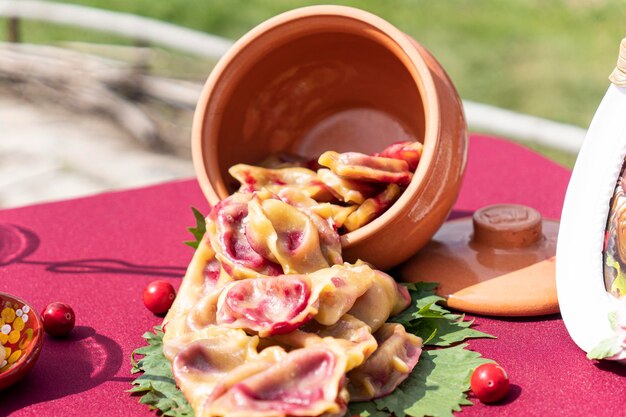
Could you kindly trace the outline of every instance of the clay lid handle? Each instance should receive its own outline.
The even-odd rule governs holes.
[[[528,248],[540,241],[543,237],[542,232],[542,218],[539,212],[533,208],[521,205],[509,204],[502,204],[484,207],[476,211],[473,216],[473,241],[494,248]]]
[[[616,67],[610,75],[609,80],[614,84],[619,87],[626,86],[626,37],[621,42],[619,55],[617,62]]]

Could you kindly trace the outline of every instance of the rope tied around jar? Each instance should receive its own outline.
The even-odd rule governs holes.
[[[626,37],[621,42],[619,55],[617,62],[616,67],[610,75],[609,78],[610,81],[617,86],[621,87],[626,86]]]

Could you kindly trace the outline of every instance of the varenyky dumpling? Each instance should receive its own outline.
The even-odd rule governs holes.
[[[253,198],[249,204],[248,224],[246,235],[249,242],[262,253],[282,266],[283,271],[287,274],[312,272],[331,265],[332,260],[327,259],[322,248],[322,243],[318,229],[309,215],[278,199],[272,198],[261,201],[259,198]],[[339,243],[339,237],[333,229],[332,243]]]
[[[342,262],[340,240],[336,230],[330,224],[315,213],[303,211],[285,202],[276,195],[266,190],[253,193],[236,193],[219,203],[209,214],[207,224],[207,234],[215,251],[217,260],[221,263],[227,273],[237,280],[260,275],[273,276],[283,273],[307,273]]]
[[[312,285],[309,277],[302,275],[283,275],[276,277],[240,280],[227,285],[221,293],[217,303],[216,323],[223,326],[235,328],[242,328],[250,332],[255,332],[264,337],[276,334],[282,334],[291,332],[310,320],[317,313],[319,306],[318,298],[312,292]]]
[[[272,169],[243,164],[237,164],[229,169],[230,175],[236,179],[242,185],[239,191],[246,192],[250,192],[259,191],[265,189],[275,193],[282,189],[292,187],[302,191],[307,195],[319,201],[331,201],[332,195],[324,183],[321,182],[317,176],[316,172],[306,168],[294,167],[296,168],[288,168]]]
[[[374,335],[378,343],[378,349],[366,360],[364,364],[354,369],[348,373],[350,398],[355,401],[364,401],[384,396],[392,392],[402,381],[406,379],[417,363],[422,349],[422,339],[407,332],[402,325],[395,323],[385,323]]]
[[[172,342],[164,345],[164,350],[168,357],[173,357],[172,364],[172,371],[183,393],[194,409],[201,409],[207,397],[211,395],[215,387],[226,374],[245,363],[257,355],[256,348],[258,338],[250,337],[241,330],[220,328],[216,326],[211,326],[201,331],[190,333],[176,339]]]
[[[408,376],[418,362],[422,347],[422,339],[405,331],[403,325],[386,322],[410,304],[409,292],[386,274],[362,262],[343,263],[339,233],[356,230],[380,215],[397,200],[412,176],[421,156],[421,143],[400,142],[374,155],[327,152],[320,156],[317,172],[303,167],[263,168],[240,164],[229,171],[241,184],[241,190],[214,206],[206,220],[206,233],[196,251],[174,302],[164,321],[163,353],[171,361],[174,378],[198,417],[235,417],[344,416],[349,401],[367,400],[389,394]]]
[[[395,184],[389,184],[382,193],[376,196],[365,200],[355,211],[348,215],[343,224],[344,228],[349,231],[354,231],[373,220],[389,208],[401,195],[401,190],[399,186]]]
[[[423,146],[420,142],[403,141],[401,142],[396,142],[389,146],[379,153],[375,153],[374,156],[398,159],[403,160],[408,164],[410,171],[414,172],[416,169],[421,157]]]
[[[340,177],[352,180],[358,180],[385,183],[393,183],[401,185],[407,185],[410,181],[412,177],[412,173],[407,162],[400,159],[372,156],[356,152],[351,152],[339,153],[332,151],[327,151],[321,155],[318,161],[320,165],[329,168],[332,172]]]
[[[332,343],[340,347],[345,353],[347,357],[346,372],[362,364],[377,349],[378,344],[371,332],[371,328],[363,322],[348,314],[346,314],[334,324],[330,326],[325,326],[313,321],[309,322],[300,329],[287,334],[274,336],[272,340],[282,345],[300,348],[322,343]]]
[[[307,196],[302,192],[293,188],[287,188],[279,191],[278,196],[281,200],[308,214],[318,229],[320,237],[328,251],[326,255],[329,259],[340,259],[332,261],[334,264],[341,263],[341,245],[336,229],[341,227],[348,216],[358,208],[356,205],[344,206],[327,202],[319,202]]]
[[[324,168],[317,171],[317,174],[320,179],[330,190],[335,196],[339,200],[346,203],[357,204],[361,204],[368,198],[378,193],[380,187],[377,187],[373,182],[355,180],[341,177],[329,169]]]
[[[248,204],[252,198],[252,194],[236,193],[216,205],[209,214],[206,228],[206,232],[211,242],[212,247],[216,254],[216,258],[220,261],[227,273],[236,278],[242,278],[255,276],[259,274],[273,276],[283,272],[279,265],[263,257],[253,249],[246,235],[246,221],[248,214]]]
[[[361,296],[357,300],[349,311],[349,313],[368,325],[373,332],[377,331],[387,320],[390,317],[398,314],[409,306],[411,299],[406,287],[398,285],[392,277],[381,271],[373,270],[374,275],[371,284],[366,292]]]
[[[357,152],[348,152],[340,153],[332,151],[323,152],[317,160],[317,172],[304,166],[313,168],[313,160],[292,155],[288,157],[271,156],[260,162],[261,166],[238,164],[230,168],[229,172],[240,184],[239,192],[244,194],[265,191],[277,195],[284,201],[300,210],[306,211],[309,216],[315,214],[331,222],[331,225],[341,233],[352,232],[364,226],[387,210],[399,197],[410,182],[422,155],[423,145],[416,141],[404,141],[394,143],[381,151],[370,155]]]
[[[205,406],[205,415],[253,417],[258,416],[306,416],[333,415],[342,416],[346,410],[345,375],[346,361],[345,354],[329,345],[318,345],[291,351],[278,363],[234,385],[218,398]]]
[[[212,294],[216,288],[220,288],[226,283],[232,281],[231,277],[226,273],[215,256],[215,252],[212,248],[207,233],[198,246],[179,289],[178,294],[164,320],[164,342],[190,331],[188,324],[190,317],[193,317],[192,311],[197,310],[205,303],[204,299]],[[202,309],[203,315],[211,312]]]

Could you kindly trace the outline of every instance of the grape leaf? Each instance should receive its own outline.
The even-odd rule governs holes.
[[[461,406],[473,404],[466,398],[471,374],[477,366],[491,361],[481,357],[478,353],[466,349],[467,344],[462,344],[449,348],[427,350],[423,352],[417,365],[409,377],[388,396],[367,403],[350,403],[349,413],[364,416],[382,416],[392,413],[397,417],[411,416],[416,417],[428,416],[437,417],[453,417],[453,411],[461,411]]]
[[[401,313],[389,320],[404,325],[407,330],[421,337],[426,345],[444,347],[458,343],[470,338],[493,338],[493,336],[470,328],[474,321],[464,321],[464,315],[451,313],[437,303],[445,300],[435,294],[436,283],[413,283],[411,284],[404,284],[408,289],[411,296],[411,305]]]
[[[160,327],[156,326],[153,333],[147,331],[142,337],[147,340],[148,345],[137,349],[131,354],[132,374],[144,372],[131,383],[135,386],[127,392],[141,395],[140,403],[146,404],[152,409],[158,409],[164,416],[183,417],[190,417],[194,415],[190,406],[177,386],[172,374],[170,362],[164,356],[162,350],[162,341],[163,333]],[[141,359],[135,359],[139,355],[143,355]]]
[[[406,326],[410,325],[411,321],[424,316],[431,317],[443,316],[447,311],[437,304],[437,303],[445,300],[441,297],[435,295],[435,290],[437,283],[418,282],[420,283],[411,283],[403,284],[409,291],[411,298],[411,302],[408,308],[399,314],[393,317],[391,321],[400,323]]]
[[[191,232],[194,237],[194,240],[183,242],[196,250],[206,231],[206,224],[205,217],[200,211],[193,207],[192,206],[192,211],[196,222],[196,226],[187,228],[188,231]]]

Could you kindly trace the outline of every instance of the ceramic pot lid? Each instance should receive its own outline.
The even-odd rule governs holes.
[[[538,211],[526,206],[506,204],[483,207],[474,213],[473,217],[458,219],[445,223],[429,244],[403,266],[400,271],[401,279],[408,281],[426,281],[439,283],[437,293],[446,298],[449,307],[472,313],[501,316],[531,316],[556,313],[558,309],[555,283],[554,258],[558,228],[558,222],[543,219]]]

